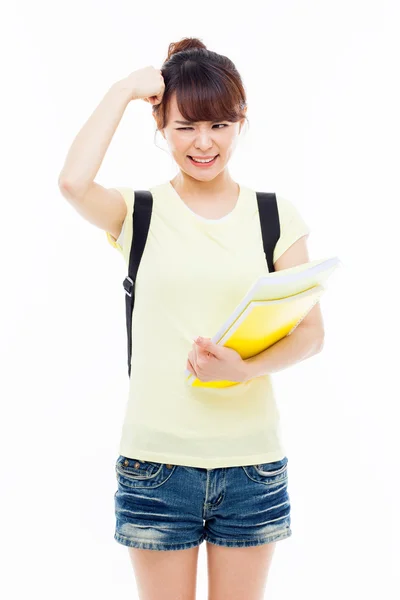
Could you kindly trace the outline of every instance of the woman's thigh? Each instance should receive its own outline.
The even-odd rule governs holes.
[[[156,551],[129,547],[129,553],[134,572],[137,587],[140,600],[174,600],[178,598],[184,600],[195,600],[196,596],[197,569],[198,563],[199,545],[188,549],[167,551]]]
[[[208,600],[222,600],[226,599],[233,600],[263,600],[265,592],[268,574],[276,545],[276,542],[250,547],[234,547],[218,546],[206,541],[208,574]]]

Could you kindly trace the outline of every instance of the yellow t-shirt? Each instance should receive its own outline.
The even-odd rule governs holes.
[[[191,212],[169,181],[150,188],[153,198],[152,218],[145,248],[137,275],[132,323],[132,355],[129,391],[119,450],[121,455],[132,458],[181,465],[210,468],[258,464],[279,460],[285,456],[280,427],[280,420],[270,374],[226,388],[193,388],[188,384],[184,373],[194,337],[213,337],[257,278],[269,272],[263,248],[256,192],[241,184],[237,205],[223,219],[211,220]],[[277,197],[281,234],[274,251],[274,262],[299,238],[309,233],[309,228],[293,204],[282,197]],[[132,235],[133,188],[119,187],[127,205],[127,214],[121,234],[117,241],[107,232],[108,241],[121,252],[128,267]]]

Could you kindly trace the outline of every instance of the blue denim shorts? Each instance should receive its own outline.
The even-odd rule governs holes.
[[[137,548],[160,550],[178,550],[197,546],[205,540],[218,545],[234,547],[254,546],[277,541],[289,537],[292,533],[290,526],[290,502],[288,492],[288,458],[257,465],[214,468],[210,469],[169,464],[125,457],[120,455],[115,465],[118,488],[114,496],[116,521],[115,540],[123,545]]]

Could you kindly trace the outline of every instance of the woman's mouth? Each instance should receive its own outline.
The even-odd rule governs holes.
[[[212,159],[213,160],[202,162],[194,160],[191,156],[188,155],[188,159],[189,158],[191,163],[197,167],[204,168],[210,167],[211,166],[215,164],[217,157],[218,159],[219,154]]]

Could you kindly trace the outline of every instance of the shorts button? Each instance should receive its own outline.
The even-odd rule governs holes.
[[[125,459],[123,464],[125,465],[123,466],[129,466],[129,461],[126,459]]]
[[[168,469],[172,469],[172,465],[171,464],[167,464],[166,466]]]
[[[139,468],[140,464],[139,462],[135,462],[134,465],[135,468]]]

